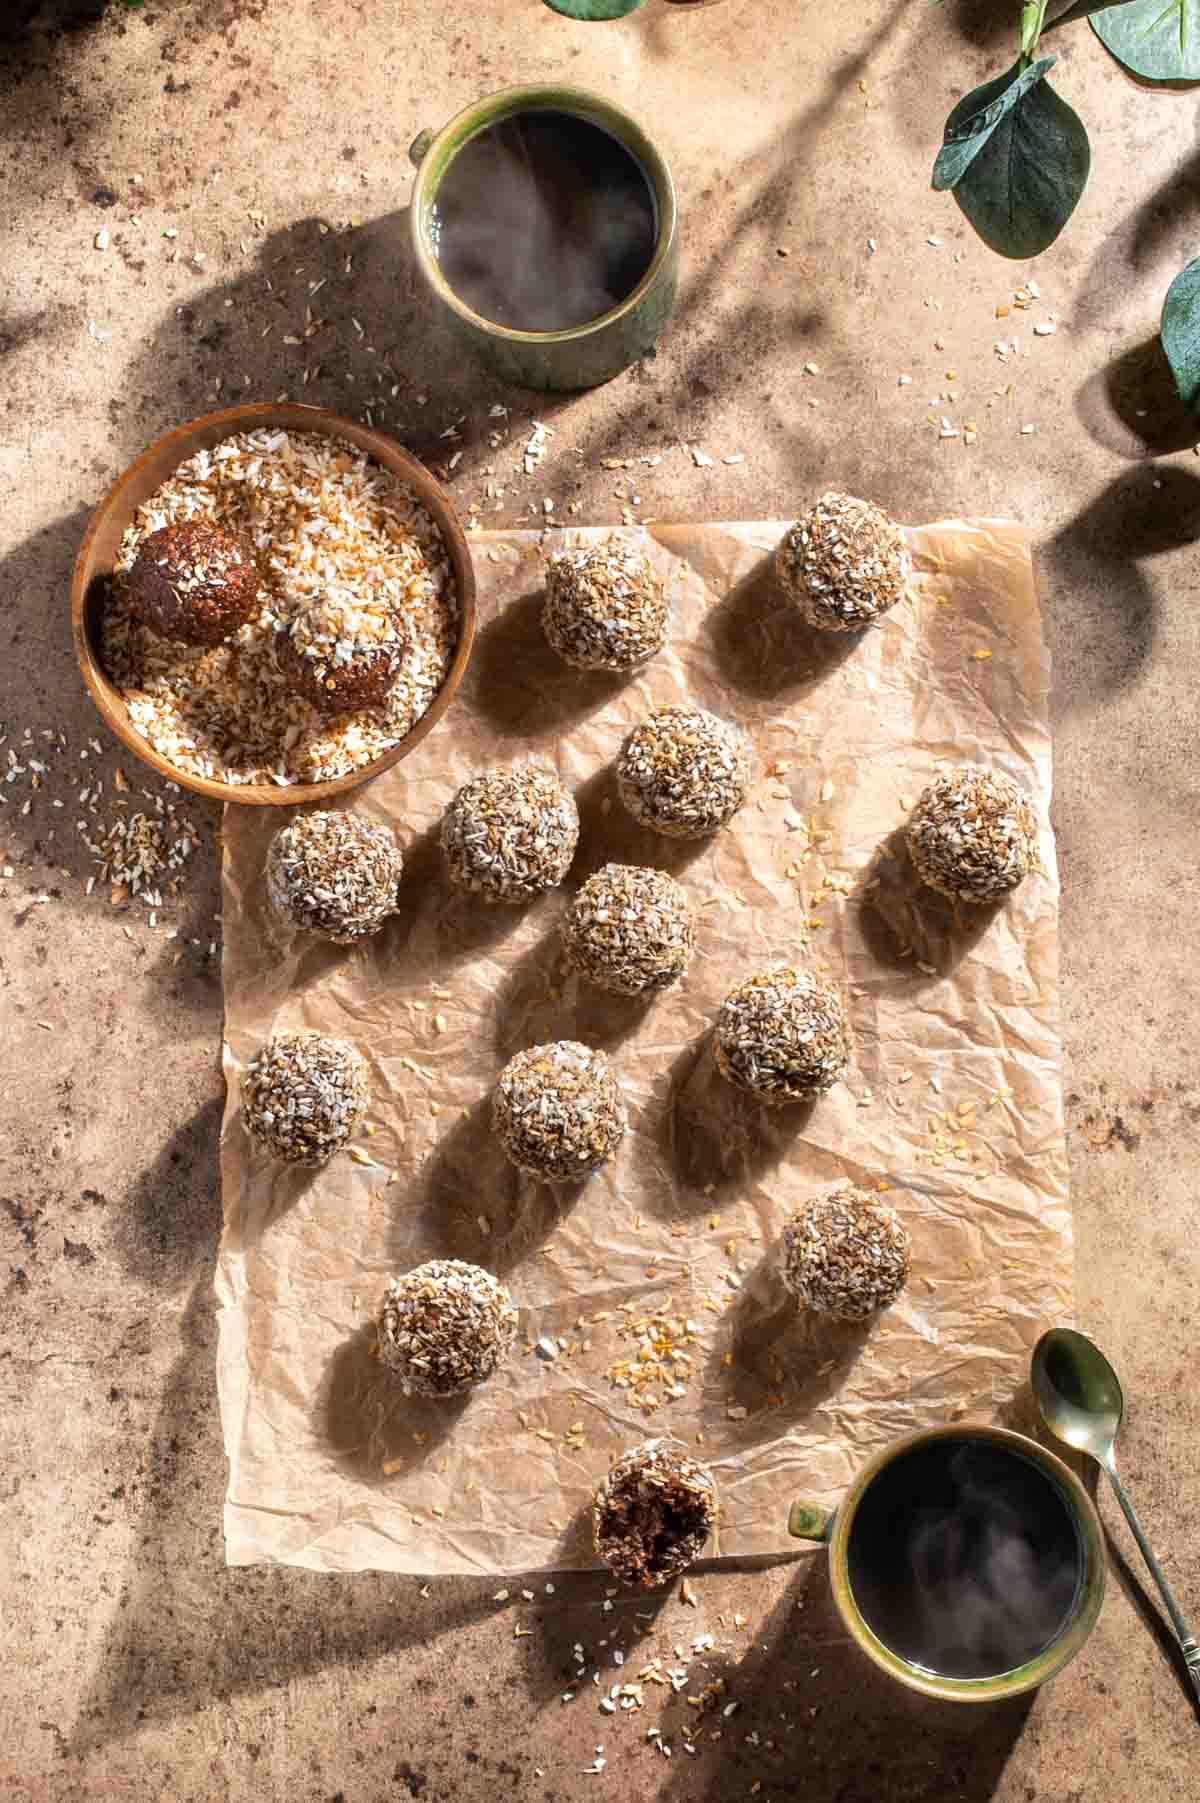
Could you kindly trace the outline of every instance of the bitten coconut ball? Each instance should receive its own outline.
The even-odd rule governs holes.
[[[608,864],[584,884],[569,908],[561,929],[566,964],[602,990],[632,996],[661,990],[677,980],[686,969],[694,947],[694,917],[684,888],[668,873],[653,868]]]
[[[397,889],[404,863],[392,830],[352,812],[321,812],[299,816],[276,833],[268,852],[266,868],[267,897],[278,914],[300,930],[311,932],[340,945],[349,945],[376,933],[397,906]]]
[[[617,785],[622,802],[636,821],[668,837],[689,838],[710,834],[726,823],[744,802],[751,777],[751,756],[747,736],[736,726],[699,707],[677,705],[660,708],[628,735],[617,760]]]
[[[485,1382],[507,1358],[516,1334],[518,1315],[509,1291],[488,1272],[472,1264],[454,1259],[430,1261],[389,1282],[377,1322],[378,1357],[408,1395],[448,1398]]]
[[[827,493],[787,531],[776,552],[776,572],[781,586],[809,624],[818,629],[841,632],[855,631],[874,623],[903,597],[911,572],[911,562],[900,527],[874,504],[844,494]]]
[[[253,613],[258,601],[258,575],[253,544],[242,535],[210,521],[195,520],[154,531],[141,545],[125,583],[131,608],[144,623],[162,636],[198,645],[214,645],[236,633]]]
[[[365,1060],[352,1044],[314,1032],[286,1032],[272,1037],[247,1067],[242,1087],[243,1114],[247,1129],[272,1155],[286,1163],[313,1166],[322,1164],[345,1145],[366,1114],[369,1098],[368,1074]]]
[[[717,1067],[730,1082],[771,1105],[806,1100],[829,1090],[845,1072],[850,1056],[848,1028],[841,1000],[833,988],[808,972],[789,966],[776,966],[757,971],[731,991],[720,1008],[714,1033],[714,1050]]]
[[[526,1049],[513,1057],[502,1071],[493,1097],[493,1125],[511,1162],[521,1169],[551,1183],[580,1181],[611,1158],[626,1129],[626,1112],[616,1078],[605,1054],[574,1041],[566,1040]]]
[[[592,1510],[595,1549],[615,1577],[648,1590],[676,1578],[699,1557],[715,1524],[718,1510],[715,1482],[709,1470],[662,1439],[650,1440],[620,1456],[594,1494]]]
[[[910,1270],[910,1237],[895,1211],[871,1194],[848,1184],[809,1201],[791,1215],[782,1235],[783,1277],[786,1287],[804,1306],[817,1312],[850,1321],[863,1320],[895,1301],[905,1286]]]
[[[581,669],[623,672],[637,668],[661,649],[666,639],[669,609],[662,581],[642,551],[613,537],[581,549],[567,551],[550,560],[542,619],[547,641],[568,664]]]
[[[394,681],[409,640],[406,627],[392,599],[372,583],[368,571],[361,587],[339,584],[331,579],[327,588],[290,599],[287,604],[288,618],[275,640],[275,659],[286,684],[326,717],[358,711],[383,704]]]
[[[958,902],[985,903],[1000,899],[1017,886],[1037,863],[1037,820],[1018,785],[1005,773],[966,765],[940,774],[923,792],[908,824],[907,841],[912,861],[922,882]]]
[[[525,903],[560,883],[570,867],[578,843],[579,817],[575,801],[551,769],[535,764],[490,771],[470,779],[458,791],[443,817],[442,842],[454,884],[490,902],[513,904]]]

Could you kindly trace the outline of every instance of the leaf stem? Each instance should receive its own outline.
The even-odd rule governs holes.
[[[1043,26],[1048,0],[1021,0],[1021,33],[1019,66],[1022,70],[1032,62]]]

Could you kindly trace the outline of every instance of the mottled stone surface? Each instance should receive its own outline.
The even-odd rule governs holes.
[[[942,118],[958,94],[1012,60],[1011,9],[971,0],[826,9],[798,0],[728,0],[706,9],[651,3],[622,26],[574,26],[529,0],[399,6],[380,0],[157,0],[63,35],[0,24],[0,187],[0,731],[66,732],[41,789],[5,783],[0,826],[0,1121],[2,1797],[16,1802],[383,1803],[624,1796],[821,1803],[1079,1803],[1085,1798],[1177,1799],[1194,1769],[1197,1723],[1118,1563],[1097,1635],[1075,1666],[1032,1704],[959,1713],[896,1691],[845,1643],[814,1554],[783,1570],[694,1576],[698,1606],[605,1598],[600,1575],[498,1605],[494,1584],[224,1569],[220,1517],[224,1473],[213,1378],[220,1004],[214,814],[197,802],[206,844],[153,930],[140,903],[83,895],[76,793],[123,762],[111,740],[79,762],[97,723],[72,664],[67,612],[68,572],[89,508],[153,435],[231,395],[291,395],[374,415],[435,463],[463,449],[451,481],[463,507],[493,481],[507,490],[490,521],[529,524],[547,496],[585,522],[617,523],[620,483],[640,515],[793,518],[827,487],[868,495],[901,519],[1011,511],[1035,530],[1055,680],[1064,1011],[1081,1319],[1115,1357],[1130,1396],[1123,1469],[1193,1619],[1200,1618],[1196,1387],[1187,1347],[1195,1313],[1200,1082],[1194,1059],[1199,470],[1155,359],[1153,336],[1167,282],[1196,249],[1193,102],[1129,83],[1081,24],[1062,34],[1056,83],[1089,120],[1096,159],[1090,188],[1063,241],[1031,266],[1001,263],[926,184]],[[685,227],[680,305],[655,360],[580,398],[531,397],[476,374],[415,289],[405,234],[409,139],[486,90],[540,77],[604,88],[646,121],[675,167]],[[644,1664],[643,1645],[693,1674],[679,1696],[648,1685],[644,1711],[603,1716],[596,1693]],[[694,1758],[679,1743],[688,1698],[719,1677],[741,1709],[705,1716]],[[535,418],[554,428],[535,476],[512,475]],[[978,420],[978,443],[940,439],[926,415]],[[15,1],[44,25],[87,10],[66,0]],[[1043,290],[1037,309],[995,318],[1030,274]],[[662,454],[658,467],[602,471],[600,458]],[[494,403],[510,408],[508,444],[489,445]],[[1123,1522],[1102,1499],[1120,1556],[1137,1560]],[[1017,333],[1022,354],[1001,366],[992,342]],[[656,1724],[676,1748],[669,1762],[645,1739]],[[1058,333],[1034,339],[1030,323],[1054,311]],[[607,1771],[584,1776],[602,1742]]]

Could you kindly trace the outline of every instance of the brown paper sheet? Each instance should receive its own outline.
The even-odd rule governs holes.
[[[1072,1312],[1072,1247],[1060,1082],[1055,849],[1045,826],[1042,865],[1006,906],[957,924],[948,905],[916,889],[897,836],[906,810],[940,761],[996,760],[1024,782],[1045,821],[1050,797],[1047,670],[1026,533],[1007,521],[946,522],[912,532],[919,593],[859,641],[800,632],[772,591],[765,561],[779,524],[656,527],[641,535],[669,580],[675,608],[671,647],[629,683],[567,671],[540,639],[541,533],[478,534],[481,633],[467,682],[442,727],[354,805],[397,826],[408,856],[399,917],[356,955],[283,934],[266,912],[261,871],[275,811],[228,808],[223,859],[227,1106],[222,1145],[225,1221],[219,1261],[219,1389],[230,1473],[225,1525],[228,1562],[274,1561],[327,1570],[512,1573],[592,1564],[585,1505],[612,1455],[649,1434],[676,1434],[712,1464],[722,1500],[719,1555],[782,1554],[793,1496],[833,1502],[858,1465],[896,1434],[964,1415],[991,1415],[1020,1382],[1038,1332]],[[661,864],[682,877],[699,908],[699,952],[685,981],[647,1006],[596,994],[559,969],[560,892],[522,913],[448,893],[436,840],[443,806],[469,772],[534,753],[549,757],[578,796],[584,829],[571,883],[609,860]],[[462,1256],[504,1274],[522,1311],[520,1348],[502,1374],[462,1404],[406,1402],[370,1357],[371,1319],[388,1276],[433,1256]],[[812,957],[845,985],[856,1043],[850,1078],[813,1107],[764,1112],[716,1075],[705,1040],[718,1003],[736,979],[762,962]],[[614,1164],[565,1199],[511,1170],[488,1134],[488,1093],[504,1061],[521,1046],[571,1036],[609,1050],[626,1091],[632,1124]],[[837,1177],[889,1186],[914,1238],[914,1273],[906,1295],[868,1331],[820,1328],[786,1303],[773,1264],[788,1208]],[[614,797],[610,764],[626,729],[653,705],[688,697],[742,722],[754,739],[760,768],[750,802],[716,839],[681,846],[634,827]],[[344,1154],[319,1173],[281,1169],[250,1144],[239,1118],[239,1073],[272,1030],[302,1026],[351,1037],[369,1058],[374,1086],[364,1164]],[[679,1395],[645,1415],[605,1373],[639,1349],[618,1327],[656,1313],[695,1324]],[[576,1348],[549,1362],[524,1347],[548,1334]],[[591,535],[550,533],[545,549]]]

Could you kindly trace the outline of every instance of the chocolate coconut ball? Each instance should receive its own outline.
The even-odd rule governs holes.
[[[242,1086],[243,1119],[248,1130],[272,1155],[286,1163],[312,1166],[321,1165],[344,1146],[365,1115],[370,1097],[366,1061],[352,1044],[314,1032],[285,1032],[271,1038],[247,1067]]]
[[[902,598],[912,571],[901,528],[876,505],[845,494],[827,493],[788,530],[776,551],[775,564],[779,584],[809,624],[817,629],[841,632],[856,631],[875,622]]]
[[[515,1337],[519,1317],[508,1289],[486,1271],[470,1263],[451,1259],[431,1261],[389,1281],[378,1319],[378,1355],[406,1395],[445,1397],[459,1394],[486,1381],[507,1358]]]
[[[626,1129],[626,1114],[619,1086],[606,1055],[575,1041],[566,1040],[527,1049],[514,1056],[502,1071],[493,1097],[493,1125],[511,1162],[520,1169],[551,1183],[578,1182],[610,1159]]]
[[[861,1321],[895,1301],[905,1286],[910,1270],[910,1237],[895,1211],[881,1202],[878,1197],[847,1183],[806,1203],[791,1215],[782,1235],[783,1278],[787,1288],[806,1308],[845,1320]]]
[[[386,698],[396,676],[409,639],[395,602],[365,573],[362,587],[333,584],[312,593],[291,597],[284,607],[291,614],[274,641],[276,662],[287,685],[326,717],[379,706]]]
[[[670,874],[656,869],[609,863],[585,883],[570,906],[562,926],[563,949],[567,965],[601,989],[617,994],[638,995],[666,988],[685,972],[694,947],[694,918],[685,890]]]
[[[613,537],[581,549],[564,552],[550,561],[542,619],[547,641],[568,664],[581,669],[625,672],[640,666],[662,648],[667,635],[668,605],[662,582],[641,550]]]
[[[300,816],[277,832],[267,854],[266,881],[269,901],[276,912],[298,929],[313,933],[340,945],[350,945],[377,932],[397,906],[397,889],[404,864],[393,831],[353,812],[315,812]]]
[[[592,1507],[594,1547],[615,1577],[649,1590],[680,1576],[700,1555],[716,1522],[718,1507],[714,1479],[708,1470],[662,1439],[650,1440],[618,1457],[594,1494]]]
[[[253,545],[244,536],[210,521],[194,520],[181,525],[167,526],[151,534],[142,544],[127,577],[126,590],[132,609],[149,628],[165,637],[200,645],[214,645],[236,633],[253,613],[258,601],[258,575]]]
[[[957,901],[980,904],[996,901],[1016,887],[1037,863],[1037,819],[1017,784],[1005,773],[966,765],[940,774],[923,792],[909,821],[906,843],[921,882]]]
[[[617,788],[624,806],[638,822],[668,837],[689,838],[710,834],[726,823],[744,802],[751,777],[750,745],[744,733],[736,726],[698,707],[677,705],[660,708],[628,735],[617,761]]]
[[[729,1081],[771,1105],[806,1100],[829,1090],[842,1077],[849,1060],[849,1035],[841,999],[833,988],[809,973],[790,966],[774,966],[755,973],[731,991],[721,1006],[713,1035],[716,1065]]]
[[[579,816],[575,801],[552,770],[535,763],[487,772],[471,779],[460,788],[447,809],[442,825],[442,841],[452,882],[491,903],[524,904],[561,882],[573,860],[579,836]]]

